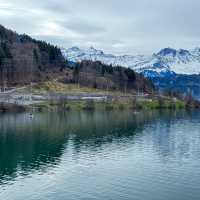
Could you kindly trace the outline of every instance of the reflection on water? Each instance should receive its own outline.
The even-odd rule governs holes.
[[[134,113],[126,111],[110,112],[77,112],[55,113],[37,113],[34,118],[30,119],[28,114],[8,114],[0,116],[0,199],[60,199],[154,199],[199,199],[200,193],[197,189],[200,183],[200,173],[196,171],[200,165],[200,112],[188,113],[182,111],[177,113],[173,112],[148,112]]]
[[[94,151],[101,147],[102,144],[112,142],[112,140],[119,138],[130,137],[134,135],[134,129],[138,129],[142,127],[144,123],[143,120],[143,115],[132,115],[126,112],[122,113],[118,116],[113,115],[113,112],[72,112],[70,113],[44,113],[36,114],[33,120],[29,116],[29,114],[4,115],[0,115],[0,180],[14,178],[19,172],[24,175],[32,170],[39,170],[49,166],[58,164],[64,148],[66,147],[69,139],[73,140],[73,149],[77,154],[81,152],[81,148],[90,148]]]

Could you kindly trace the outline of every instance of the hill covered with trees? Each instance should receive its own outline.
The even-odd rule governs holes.
[[[20,35],[12,31],[7,29],[0,25],[0,85],[13,86],[21,84],[27,84],[31,82],[36,82],[44,80],[53,76],[65,67],[66,63],[63,57],[59,48],[55,46],[49,44],[43,41],[38,41],[24,34]]]
[[[113,67],[112,65],[108,65],[104,64],[99,61],[94,61],[96,62],[86,60],[79,63],[75,63],[72,68],[71,74],[67,74],[67,75],[63,81],[66,83],[74,83],[79,84],[83,86],[90,87],[98,89],[115,90],[119,90],[125,92],[142,92],[151,93],[154,88],[154,87],[151,81],[147,79],[142,75],[134,72],[132,69],[119,66]]]
[[[125,91],[136,91],[151,92],[154,88],[151,82],[142,75],[136,73],[131,69],[118,66],[114,67],[111,65],[105,65],[100,62],[84,61],[70,65],[63,56],[59,48],[44,41],[38,41],[25,34],[21,35],[0,25],[0,87],[10,87],[21,85],[26,85],[32,82],[36,83],[48,80],[60,80],[65,83],[72,83],[93,88],[102,89],[108,89]]]

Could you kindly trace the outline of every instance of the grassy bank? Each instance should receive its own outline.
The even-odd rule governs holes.
[[[160,100],[152,99],[154,100],[150,100],[138,102],[136,103],[136,107],[138,107],[142,109],[182,109],[186,108],[186,103],[184,101],[176,100],[177,101],[171,100]]]
[[[184,102],[180,101],[175,101],[165,100],[161,102],[157,100],[152,100],[134,101],[130,100],[124,101],[104,101],[84,100],[72,100],[70,101],[66,101],[61,103],[59,102],[46,102],[35,105],[33,106],[37,109],[40,110],[59,110],[63,111],[70,110],[123,110],[127,109],[136,110],[143,110],[164,109],[169,109],[173,110],[178,109],[184,109],[186,108],[186,104]]]

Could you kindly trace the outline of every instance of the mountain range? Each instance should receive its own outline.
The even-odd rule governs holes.
[[[191,50],[180,49],[178,50],[171,48],[165,48],[161,50],[157,53],[150,55],[122,55],[118,56],[111,54],[107,54],[100,50],[94,49],[96,48],[91,47],[87,49],[81,49],[77,47],[73,47],[68,49],[62,49],[62,54],[63,52],[64,57],[70,61],[75,62],[85,60],[100,61],[105,64],[116,66],[121,66],[128,67],[138,72],[143,74],[148,77],[164,77],[173,75],[178,74],[187,75],[200,74],[200,48],[196,48]]]
[[[178,50],[171,48],[163,48],[157,53],[150,55],[116,55],[104,53],[103,51],[91,47],[87,49],[81,49],[77,47],[73,47],[68,49],[61,49],[62,54],[68,61],[75,62],[79,62],[84,60],[99,61],[105,64],[111,65],[114,67],[118,66],[122,66],[133,69],[135,71],[142,74],[146,77],[150,79],[158,90],[163,91],[173,91],[178,92],[184,95],[191,94],[195,99],[200,99],[200,48],[196,48],[191,50],[180,49]]]

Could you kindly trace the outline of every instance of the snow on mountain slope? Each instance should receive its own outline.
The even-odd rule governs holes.
[[[111,64],[115,66],[117,65],[121,65],[127,67],[128,67],[134,63],[136,65],[137,63],[141,63],[141,61],[147,61],[146,57],[138,55],[139,56],[131,56],[127,55],[121,56],[115,56],[111,54],[105,54],[103,51],[94,49],[95,48],[91,47],[88,49],[84,50],[80,49],[77,47],[73,47],[68,49],[67,50],[63,49],[62,50],[64,57],[69,60],[75,62],[79,61],[86,60],[100,61],[106,64]]]
[[[168,48],[161,50],[158,54],[154,55],[153,56],[157,58],[157,63],[161,63],[164,66],[168,67],[170,71],[172,71],[176,73],[177,74],[199,74],[200,72],[200,49],[196,48],[196,49],[190,51],[181,49],[179,50],[172,49]]]
[[[165,76],[175,74],[200,74],[200,49],[198,48],[190,51],[182,49],[178,50],[170,48],[165,48],[156,54],[150,55],[151,56],[137,55],[133,56],[131,55],[127,55],[117,56],[110,54],[105,54],[102,50],[97,50],[92,47],[88,49],[84,50],[77,47],[73,47],[68,49],[62,49],[62,52],[66,59],[70,61],[75,62],[85,60],[100,61],[106,64],[111,64],[114,66],[121,65],[119,66],[129,67],[138,72],[144,73],[147,76]]]

